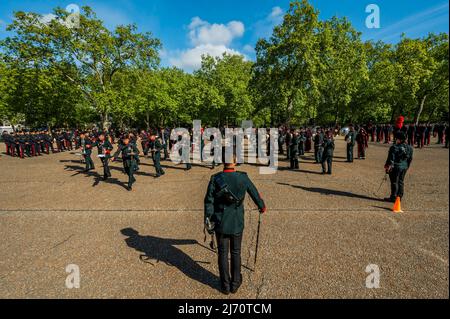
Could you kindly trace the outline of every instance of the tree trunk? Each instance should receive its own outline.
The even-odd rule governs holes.
[[[151,130],[150,129],[150,116],[149,111],[146,111],[146,121],[147,131]]]
[[[425,95],[422,99],[417,112],[416,114],[415,121],[414,120],[416,127],[419,124],[420,118],[423,111],[424,107],[427,97],[427,95]]]

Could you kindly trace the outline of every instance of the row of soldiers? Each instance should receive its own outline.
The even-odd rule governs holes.
[[[67,151],[71,151],[75,148],[79,148],[79,137],[78,130],[56,130],[52,132],[43,130],[39,131],[33,130],[31,131],[21,131],[9,133],[5,131],[2,134],[2,139],[6,147],[6,154],[11,156],[20,158],[40,156],[44,154],[57,153]]]
[[[114,148],[113,145],[114,138],[107,132],[101,132],[96,136],[92,136],[91,132],[80,132],[80,144],[81,154],[84,158],[86,166],[85,173],[96,169],[92,158],[93,150],[97,147],[98,154],[103,166],[103,178],[106,182],[111,176],[111,171],[109,165],[110,161],[117,161],[120,155],[123,165],[123,171],[128,177],[127,188],[130,192],[136,180],[134,174],[139,170],[140,158],[140,152],[137,145],[138,141],[138,136],[133,133],[120,132],[118,143],[118,147],[115,153],[113,153]],[[153,160],[156,171],[156,178],[162,177],[165,173],[161,165],[161,153],[164,149],[163,141],[160,136],[154,135],[150,135],[143,145],[144,157],[150,153]]]
[[[433,137],[437,138],[437,144],[444,144],[448,149],[449,141],[448,137],[449,135],[449,126],[445,124],[425,124],[408,124],[403,126],[401,131],[404,133],[407,138],[408,145],[417,147],[418,148],[422,148],[431,144],[431,138]],[[387,144],[391,143],[392,139],[396,132],[395,126],[388,124],[382,124],[374,125],[370,123],[365,127],[372,142],[384,143]]]

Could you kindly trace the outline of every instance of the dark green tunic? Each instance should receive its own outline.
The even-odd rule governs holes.
[[[230,235],[238,235],[243,233],[244,227],[244,207],[243,203],[247,192],[260,210],[265,209],[265,204],[254,185],[246,173],[240,172],[228,172],[226,171],[215,175],[211,178],[204,202],[205,222],[207,217],[216,224],[216,232],[221,234]],[[229,188],[230,191],[240,200],[241,200],[239,205],[232,204],[230,205],[225,203],[221,198],[217,198],[217,193],[221,190],[217,180],[218,175],[222,176],[223,180]]]

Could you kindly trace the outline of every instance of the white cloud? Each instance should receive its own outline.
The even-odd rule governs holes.
[[[255,51],[255,50],[254,46],[253,46],[249,44],[248,44],[243,47],[243,51],[249,53],[254,53]]]
[[[215,57],[220,57],[225,53],[233,55],[242,55],[241,53],[235,50],[229,48],[224,45],[202,44],[192,49],[185,50],[180,53],[178,57],[169,60],[172,65],[186,70],[193,70],[198,69],[201,65],[202,55],[209,55]]]
[[[252,27],[253,35],[255,40],[268,37],[272,34],[273,28],[277,25],[282,24],[284,16],[284,10],[280,7],[277,6],[272,8],[270,14],[263,19],[256,22]]]
[[[55,19],[57,19],[57,16],[51,13],[43,15],[42,15],[39,20],[40,23],[44,24],[48,24]]]
[[[202,55],[209,55],[215,57],[220,57],[225,53],[233,55],[242,55],[240,52],[229,47],[235,39],[242,37],[245,32],[245,27],[243,23],[239,21],[232,21],[226,24],[212,24],[203,20],[199,17],[193,17],[188,27],[188,35],[192,48],[172,53],[172,57],[169,60],[170,64],[179,68],[189,71],[197,69],[201,66]]]
[[[274,21],[274,20],[278,21],[283,15],[283,10],[279,7],[278,6],[273,8],[272,7],[272,11],[268,18],[270,20]]]
[[[205,44],[225,45],[229,45],[235,38],[242,37],[245,31],[244,23],[237,21],[230,21],[227,25],[223,24],[211,24],[206,21],[202,20],[198,17],[193,18],[189,27],[189,35],[191,42],[194,46]]]

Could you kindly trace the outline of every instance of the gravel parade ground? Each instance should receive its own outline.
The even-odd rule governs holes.
[[[102,166],[94,151],[95,172],[83,173],[84,166],[75,151],[24,159],[6,157],[3,143],[0,147],[0,174],[2,181],[0,196],[0,298],[223,298],[219,291],[217,257],[204,241],[203,228],[203,200],[211,175],[221,170],[196,165],[187,173],[184,165],[162,162],[167,174],[158,180],[153,177],[155,172],[151,159],[142,158],[133,193],[126,190],[127,176],[122,173],[122,163],[116,162],[111,165],[113,178],[105,183],[102,179]],[[367,160],[345,163],[345,142],[339,137],[334,158],[334,176],[321,175],[321,166],[314,163],[314,153],[308,153],[302,158],[299,171],[290,171],[284,156],[280,156],[280,170],[274,175],[260,175],[256,165],[243,165],[237,169],[248,172],[266,202],[269,211],[263,217],[260,246],[256,270],[253,263],[255,250],[258,213],[250,199],[246,199],[246,226],[242,252],[244,282],[241,290],[232,298],[449,298],[449,151],[433,141],[430,147],[415,151],[413,164],[406,178],[405,196],[402,206],[404,213],[394,214],[390,203],[381,200],[389,194],[389,181],[382,184],[388,145],[370,143]],[[76,264],[80,272],[80,289],[66,288],[66,266]],[[378,265],[380,272],[380,289],[367,289],[366,282],[368,265]]]

